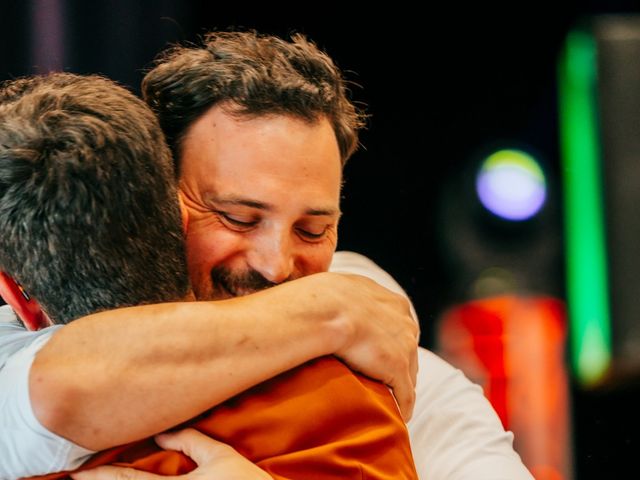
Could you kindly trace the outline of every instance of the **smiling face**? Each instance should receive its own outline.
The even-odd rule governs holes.
[[[287,115],[270,115],[251,117],[233,115],[221,105],[216,105],[203,115],[189,128],[182,144],[180,188],[189,217],[187,232],[188,267],[197,299],[219,299],[246,294],[303,276],[327,270],[337,243],[341,173],[340,155],[334,132],[328,120],[322,117],[313,122]]]

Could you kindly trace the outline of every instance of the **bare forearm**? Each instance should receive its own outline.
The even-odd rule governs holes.
[[[405,300],[363,277],[323,273],[290,282],[250,296],[219,302],[179,303],[138,307],[105,312],[77,320],[58,330],[35,358],[29,377],[31,402],[37,418],[48,429],[86,448],[97,450],[146,437],[178,424],[252,386],[308,360],[327,354],[335,354],[356,370],[383,381],[393,388],[403,413],[408,418],[413,407],[416,368],[417,329]]]
[[[266,303],[259,298],[247,297],[223,302],[181,303],[138,307],[101,313],[78,320],[59,330],[37,356],[30,374],[30,390],[33,408],[40,421],[50,430],[87,448],[98,450],[148,436],[180,423],[225,400],[245,389],[309,359],[335,351],[335,342],[342,336],[336,323],[324,321],[321,314],[316,318],[296,311],[296,305],[275,301]]]

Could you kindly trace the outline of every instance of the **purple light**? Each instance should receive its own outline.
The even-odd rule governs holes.
[[[525,220],[532,217],[540,210],[546,199],[546,187],[543,173],[537,163],[530,157],[522,152],[514,151],[502,151],[489,157],[483,166],[476,180],[476,189],[481,202],[490,211],[496,215],[509,220],[518,221]]]

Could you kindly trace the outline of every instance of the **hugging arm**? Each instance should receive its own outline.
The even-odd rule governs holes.
[[[411,319],[407,301],[363,277],[323,273],[306,277],[250,296],[217,302],[191,302],[133,307],[95,314],[75,321],[59,329],[36,355],[29,376],[29,389],[32,407],[37,419],[49,430],[89,450],[99,450],[153,435],[182,422],[258,383],[313,358],[335,353],[353,368],[388,384],[393,388],[405,417],[410,416],[415,398],[417,328]],[[385,312],[384,322],[371,320]]]

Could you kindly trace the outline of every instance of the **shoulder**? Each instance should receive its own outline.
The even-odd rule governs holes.
[[[20,324],[13,310],[7,305],[2,305],[0,308],[0,327],[7,324]]]
[[[49,327],[35,332],[27,331],[23,324],[19,321],[11,308],[5,305],[0,307],[0,369],[4,366],[9,359],[18,355],[25,353],[32,355],[41,347],[60,326]]]

